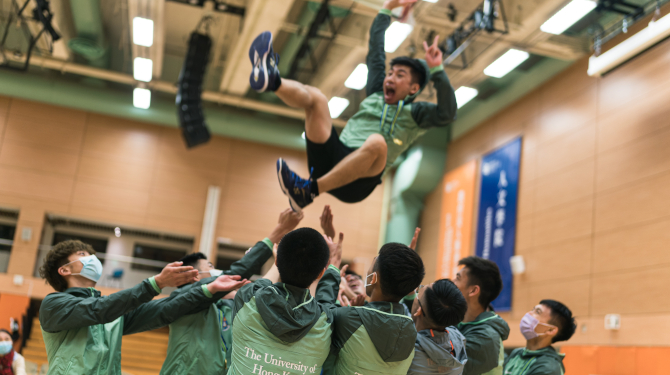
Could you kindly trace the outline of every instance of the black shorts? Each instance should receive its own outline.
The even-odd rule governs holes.
[[[313,171],[311,175],[313,179],[319,178],[326,174],[348,155],[357,149],[345,145],[341,142],[335,129],[333,127],[330,138],[323,144],[318,144],[306,139],[308,164]],[[327,192],[341,201],[347,203],[355,203],[360,202],[367,198],[381,182],[383,172],[376,176],[361,178],[339,188]]]

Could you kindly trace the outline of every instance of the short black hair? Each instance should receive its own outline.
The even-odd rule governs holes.
[[[13,343],[15,340],[12,334],[13,333],[11,333],[6,329],[0,329],[0,332],[3,332],[9,335],[12,340]]]
[[[426,74],[425,69],[421,63],[416,59],[406,56],[400,56],[402,57],[397,57],[390,61],[390,66],[391,68],[398,65],[406,66],[410,68],[410,72],[412,76],[412,83],[416,83],[423,87],[426,80]]]
[[[207,258],[204,254],[200,252],[195,252],[197,253],[192,253],[185,256],[180,259],[179,261],[183,262],[182,266],[192,266],[195,270],[198,262],[198,261],[202,259],[207,260]]]
[[[460,260],[459,265],[465,266],[468,270],[468,279],[470,285],[478,285],[480,288],[480,295],[478,301],[482,307],[487,308],[498,296],[502,290],[503,286],[502,280],[499,269],[496,263],[490,260],[475,256],[470,256]]]
[[[284,283],[298,287],[307,288],[315,281],[323,269],[328,266],[330,258],[330,251],[328,246],[322,235],[317,231],[311,228],[299,228],[285,235],[278,244],[276,261],[281,280]]]
[[[345,275],[352,275],[359,278],[360,279],[362,279],[361,275],[360,275],[353,271],[348,268],[345,271]]]
[[[540,304],[550,308],[551,312],[551,317],[550,324],[555,325],[558,329],[558,333],[552,340],[552,342],[565,341],[569,340],[575,332],[577,327],[575,320],[570,309],[560,302],[554,300],[547,299],[540,301]]]
[[[407,246],[399,243],[387,243],[381,248],[373,269],[377,272],[382,293],[385,295],[396,298],[399,300],[408,294],[419,286],[425,275],[425,270],[422,260],[418,254]]]
[[[41,277],[58,292],[62,292],[66,290],[68,286],[64,277],[59,274],[58,269],[68,263],[69,256],[80,251],[85,251],[92,255],[96,254],[96,252],[91,245],[82,242],[78,240],[66,240],[55,245],[47,254],[39,271]]]
[[[459,289],[450,279],[440,279],[433,284],[432,287],[427,287],[424,293],[425,299],[425,312],[428,318],[441,327],[446,327],[453,326],[463,321],[467,308],[467,302]]]

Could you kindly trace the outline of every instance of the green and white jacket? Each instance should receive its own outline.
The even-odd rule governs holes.
[[[565,355],[557,352],[553,347],[550,346],[545,348],[537,350],[528,350],[525,348],[518,348],[513,351],[505,361],[504,368],[504,375],[563,375],[565,372],[563,361]]]
[[[241,288],[236,295],[233,313],[233,346],[229,363],[228,375],[276,375],[319,375],[329,352],[331,342],[333,315],[322,303],[333,301],[337,298],[340,276],[338,268],[330,265],[318,285],[315,297],[311,296],[309,289],[297,287],[280,282],[272,284],[270,280],[262,279]]]
[[[394,105],[385,104],[383,92],[383,84],[386,73],[386,57],[384,49],[385,33],[391,22],[391,12],[383,8],[375,19],[370,31],[369,49],[366,61],[368,69],[368,78],[366,88],[367,97],[360,105],[359,110],[348,122],[340,136],[341,141],[347,146],[353,148],[360,148],[371,134],[383,134],[387,144],[387,168],[422,135],[429,129],[433,127],[446,127],[456,119],[457,105],[454,91],[442,65],[429,70],[427,63],[421,60],[427,73],[426,80],[421,83],[421,90],[416,94],[408,97]],[[437,104],[426,102],[413,102],[416,98],[432,80],[437,94]]]
[[[170,324],[169,340],[166,359],[161,370],[160,375],[184,375],[188,374],[211,375],[225,374],[227,370],[226,359],[227,352],[232,349],[232,312],[234,305],[233,300],[219,300],[215,304],[211,304],[209,308],[194,314],[184,316]],[[252,275],[260,273],[261,268],[272,255],[272,242],[266,238],[255,245],[248,251],[242,259],[232,264],[229,270],[224,271],[224,275],[239,275],[245,279],[249,279]],[[202,280],[206,284],[216,278]]]
[[[463,375],[503,375],[504,352],[503,341],[508,338],[510,330],[508,325],[503,319],[493,312],[482,312],[473,322],[459,323],[457,329],[465,336],[466,342],[466,351],[468,360],[464,367]]]
[[[324,374],[351,375],[359,374],[364,375],[387,374],[406,375],[414,357],[414,349],[417,333],[411,318],[405,314],[405,306],[399,303],[381,302],[372,302],[360,307],[337,307],[333,302],[334,327],[332,348],[327,363],[324,367]]]
[[[122,335],[126,335],[155,329],[168,325],[180,317],[206,309],[214,302],[223,297],[225,293],[210,294],[205,285],[201,283],[179,289],[169,297],[152,301],[160,292],[153,276],[132,288],[102,297],[100,292],[93,288],[69,288],[63,292],[52,293],[45,297],[40,307],[39,319],[46,348],[49,365],[48,375],[68,375],[75,374],[98,375],[121,375],[121,351]]]

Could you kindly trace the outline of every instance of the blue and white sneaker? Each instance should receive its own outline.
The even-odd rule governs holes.
[[[253,89],[258,92],[273,91],[277,90],[279,72],[278,67],[279,59],[279,55],[274,52],[272,45],[273,37],[271,32],[265,31],[255,38],[249,50],[249,56],[253,68],[250,77],[250,84]]]
[[[281,158],[277,160],[277,174],[280,186],[284,194],[288,196],[290,205],[293,210],[298,213],[302,212],[302,208],[303,208],[312,203],[315,196],[311,191],[310,185],[310,181],[302,178],[290,170],[286,162]]]

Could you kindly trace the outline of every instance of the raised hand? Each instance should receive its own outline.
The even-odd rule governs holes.
[[[416,250],[416,246],[418,241],[419,235],[421,231],[421,228],[417,227],[415,230],[414,235],[409,246],[410,249]]]
[[[341,263],[343,237],[344,237],[343,233],[339,233],[339,239],[336,244],[331,237],[324,235],[324,239],[325,239],[330,251],[330,264],[335,266],[335,267],[339,268]]]
[[[335,230],[333,224],[333,217],[332,212],[329,205],[325,205],[320,220],[321,227],[324,233],[325,234],[333,239],[335,236]]]
[[[304,217],[304,213],[295,213],[292,209],[288,208],[280,213],[278,224],[268,238],[274,243],[278,243],[284,235],[293,230],[297,227],[300,222]]]
[[[388,0],[384,2],[383,7],[385,9],[387,9],[392,10],[401,6],[410,6],[413,4],[417,2],[417,0]]]
[[[350,306],[364,306],[365,302],[365,295],[361,295],[363,294],[359,295],[349,301],[350,302]]]
[[[207,285],[209,292],[213,294],[221,292],[228,292],[239,289],[241,287],[251,282],[242,278],[238,275],[231,276],[227,275],[222,275],[217,278],[212,282]]]
[[[174,262],[167,265],[159,274],[154,277],[155,282],[160,289],[167,287],[176,287],[197,281],[198,274],[199,274],[198,270],[194,270],[192,266],[182,266],[183,262]]]
[[[439,36],[440,35],[436,36],[432,45],[430,47],[425,40],[423,43],[425,54],[425,60],[428,65],[431,69],[440,65],[443,64],[443,56],[442,52],[438,46]]]

